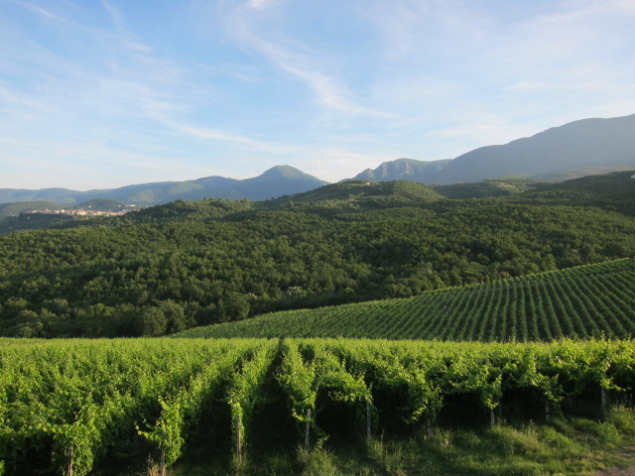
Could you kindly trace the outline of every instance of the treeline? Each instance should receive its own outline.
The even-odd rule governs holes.
[[[627,215],[591,207],[520,203],[517,194],[513,203],[506,199],[415,201],[398,202],[387,199],[357,203],[354,198],[302,202],[289,199],[267,202],[209,200],[197,202],[178,202],[133,213],[121,218],[102,219],[55,229],[15,233],[0,237],[0,335],[44,337],[65,336],[120,336],[163,335],[199,325],[238,320],[266,312],[414,295],[423,291],[523,275],[632,256],[635,251],[635,219]]]

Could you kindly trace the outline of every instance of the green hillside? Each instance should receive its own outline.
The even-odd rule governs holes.
[[[585,206],[591,205],[635,216],[635,179],[631,178],[635,175],[635,170],[623,172],[617,172],[603,175],[583,177],[555,184],[544,185],[536,190],[526,194],[524,199],[539,199],[555,203],[564,203]]]
[[[503,197],[446,199],[424,185],[407,182],[346,182],[296,196],[262,202],[215,200],[190,202],[178,201],[117,217],[74,221],[48,230],[15,232],[0,236],[0,335],[39,337],[164,335],[203,325],[239,320],[276,311],[312,308],[365,301],[416,296],[422,292],[498,280],[635,256],[635,218],[614,206],[627,201],[610,198],[615,187],[610,186],[583,201],[559,191],[555,199],[526,192]],[[622,176],[590,178],[589,181],[623,181]],[[629,176],[625,194],[635,182]]]
[[[508,178],[504,179],[491,179],[475,183],[462,183],[447,185],[439,185],[431,187],[441,195],[446,198],[453,199],[460,199],[494,197],[503,197],[517,194],[539,188],[544,185],[543,183],[524,179],[514,178]]]
[[[427,185],[407,181],[378,182],[363,180],[350,180],[321,187],[317,189],[272,201],[269,206],[283,206],[289,203],[309,203],[327,205],[323,202],[329,202],[331,206],[336,205],[348,208],[354,207],[371,208],[406,205],[417,203],[430,203],[445,198]]]
[[[182,337],[327,337],[496,341],[514,340],[521,341],[548,341],[561,338],[618,337],[622,338],[635,335],[635,294],[632,289],[635,278],[635,260],[629,259],[489,283],[427,292],[413,298],[366,302],[308,310],[289,311],[269,314],[248,320],[192,329],[176,335]]]

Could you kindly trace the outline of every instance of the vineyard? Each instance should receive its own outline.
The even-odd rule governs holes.
[[[86,475],[117,454],[139,459],[136,467],[143,469],[148,453],[161,472],[178,461],[202,427],[231,443],[230,456],[237,465],[248,456],[255,429],[264,417],[275,418],[275,426],[292,434],[290,445],[310,447],[332,433],[345,431],[368,443],[388,431],[407,432],[421,426],[430,435],[459,415],[487,427],[509,420],[530,418],[548,422],[563,412],[584,408],[601,419],[611,401],[631,399],[635,388],[635,347],[631,341],[559,341],[551,343],[454,343],[409,341],[321,339],[161,339],[122,340],[26,340],[0,339],[0,463],[7,475],[30,474]]]
[[[625,259],[605,263],[590,265],[487,283],[427,292],[412,298],[375,301],[314,309],[277,312],[246,320],[190,329],[178,335],[185,337],[326,337],[449,340],[460,341],[549,341],[564,338],[588,338],[592,337],[627,338],[635,335],[635,294],[632,287],[635,282],[635,259]]]

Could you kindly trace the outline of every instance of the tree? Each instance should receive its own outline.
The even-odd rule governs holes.
[[[150,307],[145,309],[140,316],[139,325],[139,335],[148,336],[157,336],[165,334],[168,324],[168,320],[163,311],[157,307]]]

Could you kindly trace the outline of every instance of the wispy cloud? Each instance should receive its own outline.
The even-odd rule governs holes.
[[[127,173],[159,180],[158,171],[180,173],[209,170],[209,174],[242,176],[284,162],[333,180],[401,156],[430,160],[453,157],[476,147],[513,140],[575,119],[631,114],[635,109],[635,31],[635,2],[628,0],[564,0],[529,2],[472,2],[468,0],[352,0],[344,2],[294,2],[287,0],[191,0],[184,5],[124,2],[112,0],[93,2],[49,2],[45,0],[0,0],[0,141],[3,145],[0,161],[17,168],[21,162],[81,170],[86,183],[92,166],[94,175],[124,181]],[[0,180],[11,180],[6,167]],[[106,170],[109,160],[118,171]]]
[[[86,113],[88,105],[95,113],[110,117],[142,117],[156,122],[175,131],[213,140],[250,143],[250,139],[230,132],[210,132],[210,128],[186,126],[183,117],[205,102],[200,99],[214,97],[207,85],[201,86],[188,70],[175,61],[155,56],[153,47],[147,45],[126,30],[124,16],[107,1],[103,0],[102,4],[116,26],[117,32],[81,25],[35,5],[19,3],[30,11],[54,20],[55,28],[70,25],[84,33],[83,38],[97,48],[104,47],[112,53],[101,60],[81,62],[58,56],[42,46],[25,37],[14,38],[28,47],[10,60],[11,65],[26,76],[31,73],[22,66],[27,63],[40,65],[39,72],[41,79],[36,87],[19,89],[6,82],[0,82],[0,97],[4,98],[5,106],[13,106],[13,113],[31,109],[34,116],[46,110],[50,113],[56,110],[63,115],[75,114],[78,118]]]
[[[252,0],[244,4],[233,6],[228,16],[226,29],[233,38],[246,48],[259,53],[278,68],[300,80],[307,86],[319,103],[325,108],[348,114],[382,117],[394,117],[394,115],[359,103],[350,90],[337,76],[337,66],[332,66],[339,60],[331,58],[298,40],[281,35],[281,31],[272,32],[260,24],[263,14],[270,20],[272,13],[270,8],[282,6],[284,2],[272,0]],[[262,11],[267,6],[266,14]]]

